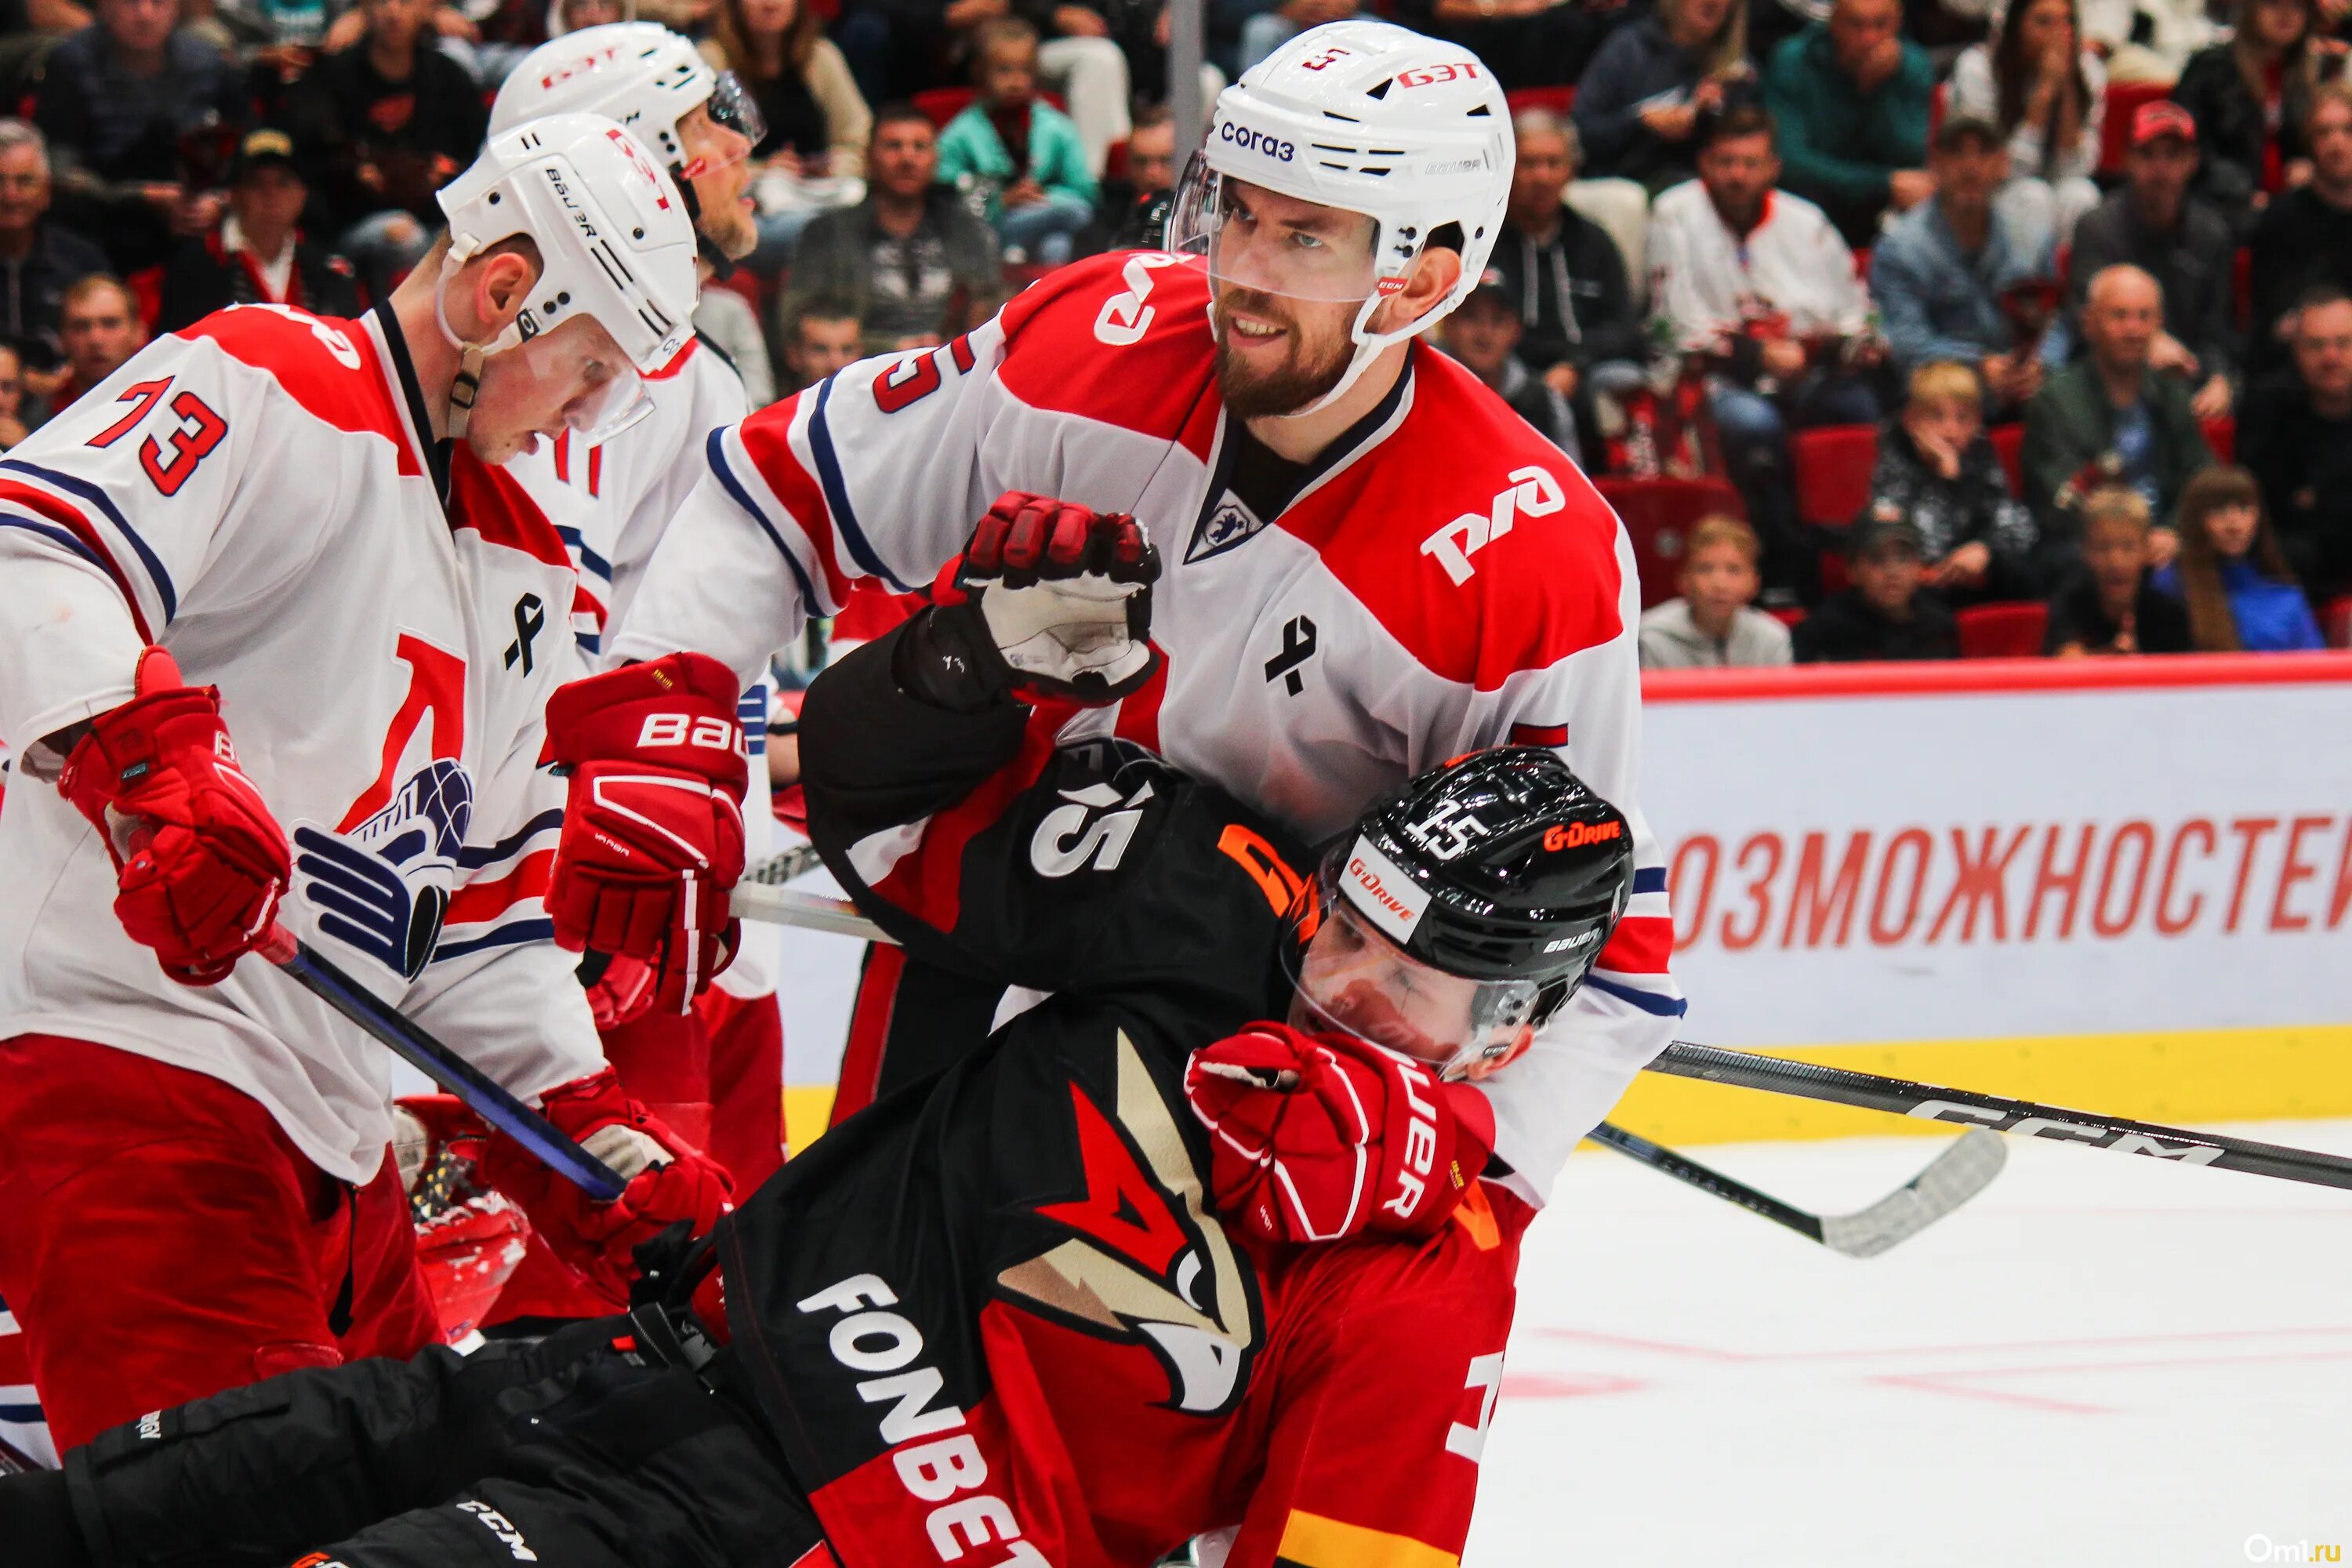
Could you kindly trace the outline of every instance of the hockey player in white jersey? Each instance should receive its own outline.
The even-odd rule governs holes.
[[[689,40],[654,22],[627,22],[583,28],[534,49],[500,87],[490,115],[492,132],[552,112],[586,111],[608,116],[628,130],[677,182],[698,229],[703,279],[750,252],[757,241],[749,196],[751,151],[766,132],[756,105],[732,73],[712,71]],[[782,1165],[782,1035],[774,990],[781,933],[760,927],[743,932],[732,962],[703,997],[657,997],[653,971],[632,959],[609,963],[589,989],[606,1054],[625,1087],[675,1129],[703,1145],[747,1190]],[[729,361],[701,338],[689,338],[672,362],[646,376],[646,415],[635,425],[594,444],[567,433],[508,468],[566,543],[582,576],[572,630],[593,665],[608,619],[625,605],[656,543],[704,471],[703,449],[713,430],[740,422],[748,410],[742,382]],[[535,1245],[505,1289],[491,1322],[601,1313],[619,1303],[590,1298],[541,1247]],[[764,858],[771,837],[764,764],[767,689],[762,681],[745,691],[739,710],[751,753],[751,805],[743,816],[747,856]]]
[[[1580,993],[1491,1093],[1513,1184],[1539,1203],[1568,1153],[1668,1037],[1684,1005],[1666,973],[1672,940],[1661,851],[1636,808],[1638,582],[1622,529],[1580,473],[1458,366],[1417,342],[1479,278],[1504,213],[1514,153],[1505,98],[1484,65],[1460,47],[1370,21],[1304,32],[1225,91],[1175,206],[1169,252],[1106,256],[1058,271],[948,345],[856,364],[712,440],[708,478],[657,549],[610,651],[641,659],[698,647],[746,676],[809,615],[832,613],[860,578],[910,590],[959,550],[963,520],[1011,489],[1138,516],[1166,564],[1152,614],[1165,671],[1096,721],[1316,835],[1338,830],[1381,791],[1459,752],[1508,741],[1559,745],[1592,788],[1627,809],[1638,855],[1633,902]],[[1038,851],[1076,863],[1080,845],[1111,846],[1118,802],[1073,803],[1068,835]],[[879,1073],[870,1034],[854,1035],[842,1105],[861,1104]]]
[[[391,298],[362,320],[323,320],[278,306],[231,309],[155,342],[0,462],[0,726],[19,765],[0,836],[0,1294],[16,1316],[60,1448],[173,1402],[346,1355],[410,1352],[436,1336],[388,1146],[388,1057],[371,1040],[249,952],[280,921],[634,1177],[609,1206],[542,1183],[536,1216],[586,1269],[625,1270],[627,1244],[675,1218],[715,1219],[727,1178],[617,1090],[540,899],[562,815],[562,785],[541,763],[612,706],[593,682],[549,703],[557,684],[584,672],[566,626],[576,578],[562,545],[495,465],[561,433],[617,425],[691,331],[694,236],[676,186],[612,121],[566,114],[503,132],[440,197],[451,232]],[[704,752],[706,816],[730,816],[744,768],[739,744]],[[680,660],[659,672],[678,693],[732,681]]]

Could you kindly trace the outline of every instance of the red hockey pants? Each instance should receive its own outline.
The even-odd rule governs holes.
[[[71,1038],[29,1034],[0,1041],[0,1292],[18,1319],[38,1394],[60,1451],[144,1414],[289,1371],[370,1355],[405,1357],[440,1338],[433,1303],[415,1262],[408,1206],[389,1155],[373,1182],[354,1190],[312,1165],[260,1103],[217,1079],[125,1051]]]

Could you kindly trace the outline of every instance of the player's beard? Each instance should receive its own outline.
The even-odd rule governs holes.
[[[1345,374],[1352,354],[1352,341],[1341,334],[1318,342],[1297,312],[1276,303],[1276,297],[1265,291],[1228,287],[1220,289],[1215,301],[1215,375],[1225,407],[1233,418],[1246,419],[1296,414],[1329,393]],[[1233,349],[1228,313],[1236,308],[1284,326],[1287,351],[1279,365],[1266,370],[1252,364]]]

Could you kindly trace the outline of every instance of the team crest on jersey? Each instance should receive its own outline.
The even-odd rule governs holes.
[[[436,758],[402,781],[384,807],[339,834],[303,823],[293,833],[298,891],[318,913],[318,930],[405,979],[414,980],[433,954],[448,906],[460,847],[470,821],[474,799],[473,780],[459,762]]]
[[[1173,1116],[1128,1036],[1118,1036],[1116,1100],[1107,1113],[1076,1081],[1068,1086],[1086,1186],[1075,1199],[1038,1205],[1037,1215],[1073,1234],[1043,1254],[1002,1270],[996,1283],[1003,1293],[1103,1338],[1142,1343],[1158,1358],[1170,1382],[1166,1407],[1208,1416],[1230,1412],[1246,1385],[1249,1366],[1263,1340],[1262,1310],[1254,1277],[1221,1227],[1206,1215],[1199,1177]]]
[[[1266,526],[1249,507],[1231,492],[1227,490],[1197,523],[1183,559],[1187,563],[1206,559],[1248,541]]]

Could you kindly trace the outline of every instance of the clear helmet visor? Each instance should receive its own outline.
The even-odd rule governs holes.
[[[733,135],[705,139],[706,146],[681,164],[681,177],[688,181],[747,160],[767,135],[767,124],[750,90],[732,71],[719,72],[710,96],[701,106],[713,125]]]
[[[1368,215],[1318,204],[1255,185],[1213,168],[1196,153],[1180,183],[1169,216],[1165,247],[1175,253],[1206,258],[1210,277],[1220,285],[1305,300],[1360,304],[1402,285],[1413,258],[1408,253],[1386,278],[1380,268],[1380,224]]]
[[[649,415],[653,406],[643,378],[606,331],[585,319],[557,331],[526,338],[507,353],[529,379],[522,391],[537,404],[553,405],[565,428],[591,446],[612,439]]]
[[[1459,1078],[1482,1060],[1500,1062],[1515,1054],[1538,1015],[1541,987],[1528,979],[1484,980],[1454,974],[1412,955],[1381,927],[1384,913],[1366,910],[1356,902],[1339,869],[1341,855],[1327,859],[1312,897],[1301,895],[1290,916],[1295,939],[1283,944],[1284,963],[1292,984],[1291,1025],[1303,1030],[1348,1034],[1427,1066],[1444,1079]]]

